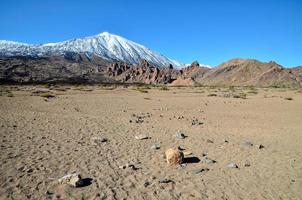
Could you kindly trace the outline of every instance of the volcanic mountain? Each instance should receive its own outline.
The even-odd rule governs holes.
[[[44,57],[57,56],[72,52],[73,53],[84,54],[88,57],[96,56],[108,61],[114,61],[125,62],[131,64],[139,64],[140,60],[145,60],[151,64],[160,67],[164,67],[169,65],[173,65],[175,67],[180,67],[181,64],[141,45],[117,35],[111,34],[107,32],[103,32],[103,33],[93,36],[82,38],[74,39],[62,42],[37,45],[32,45],[23,43],[1,40],[0,41],[0,56],[4,56],[8,57],[17,56]]]
[[[195,62],[183,68],[181,64],[141,45],[116,35],[105,32],[94,36],[70,40],[62,42],[37,45],[31,45],[22,43],[7,41],[0,41],[0,83],[14,82],[21,83],[56,83],[60,82],[69,83],[134,83],[157,84],[170,84],[175,86],[182,85],[239,86],[254,86],[267,87],[271,86],[280,87],[302,87],[302,67],[286,68],[272,61],[267,63],[252,59],[232,59],[212,68],[202,64]]]

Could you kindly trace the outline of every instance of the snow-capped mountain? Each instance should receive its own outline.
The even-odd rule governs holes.
[[[132,41],[128,40],[124,38],[107,32],[103,32],[103,33],[93,36],[82,38],[74,39],[62,42],[37,45],[34,45],[10,41],[0,40],[0,55],[5,56],[40,56],[59,55],[68,52],[83,53],[87,53],[87,55],[95,55],[103,58],[108,60],[117,61],[122,61],[127,62],[133,64],[138,64],[142,58],[151,63],[160,67],[163,67],[171,64],[175,67],[181,67],[182,65],[178,62],[168,58],[160,54]]]

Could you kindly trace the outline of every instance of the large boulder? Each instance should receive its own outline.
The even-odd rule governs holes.
[[[176,150],[171,148],[171,149],[166,150],[165,154],[167,163],[172,166],[173,165],[177,165],[182,164],[184,157],[184,156],[183,152]]]

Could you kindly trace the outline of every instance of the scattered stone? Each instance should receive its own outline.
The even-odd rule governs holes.
[[[83,179],[81,178],[80,174],[74,173],[73,174],[69,174],[64,176],[57,181],[61,184],[66,184],[70,185],[74,187],[81,187],[84,183]]]
[[[151,183],[149,181],[145,181],[144,186],[144,187],[148,187]]]
[[[121,169],[125,169],[130,168],[128,169],[136,170],[137,169],[134,164],[130,164],[128,163],[124,165],[120,165],[119,168]]]
[[[250,167],[251,165],[249,161],[246,161],[244,165],[246,167]]]
[[[99,137],[93,137],[91,138],[94,142],[98,143],[99,142],[103,143],[108,141],[108,139],[107,138]]]
[[[210,159],[206,157],[201,161],[207,164],[213,164],[217,162],[217,161]]]
[[[249,141],[247,141],[243,144],[246,146],[251,147],[253,146],[253,143]]]
[[[260,144],[258,145],[258,149],[263,149],[264,147],[264,145]]]
[[[234,163],[230,163],[226,166],[229,168],[238,168],[237,164]]]
[[[183,152],[176,150],[172,149],[168,149],[165,153],[167,163],[170,165],[178,165],[182,163],[183,161],[184,156]]]
[[[162,177],[159,181],[159,183],[164,183],[164,184],[168,183],[173,182],[171,179],[163,178]]]
[[[140,140],[149,139],[151,138],[147,135],[145,134],[142,134],[135,136],[135,139]]]
[[[153,150],[157,150],[160,149],[161,145],[160,147],[160,144],[155,144],[151,146],[152,151]]]
[[[212,140],[208,139],[205,141],[208,143],[214,143]]]
[[[178,132],[175,136],[176,138],[181,139],[185,139],[185,137],[186,137],[184,133],[180,132]]]
[[[204,172],[208,172],[210,170],[207,168],[202,168],[200,169],[192,170],[192,173],[197,174]]]
[[[201,154],[203,155],[201,156],[205,157],[209,154],[205,152]]]
[[[224,143],[229,143],[229,141],[225,139],[224,138]]]
[[[46,192],[46,195],[53,195],[53,192],[50,192],[48,189]]]
[[[182,151],[186,150],[184,147],[180,146],[178,146],[178,150]]]
[[[198,119],[193,119],[191,124],[193,125],[191,126],[198,125],[202,125],[203,123],[198,121]]]

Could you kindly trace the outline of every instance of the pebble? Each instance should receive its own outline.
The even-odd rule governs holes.
[[[139,134],[141,135],[137,135],[136,134],[135,139],[139,140],[150,139],[150,137],[149,136],[144,134]]]
[[[147,180],[144,184],[144,187],[148,187],[151,183],[148,181]]]
[[[251,165],[249,161],[246,161],[244,165],[246,167],[250,167]]]
[[[160,144],[155,144],[151,146],[152,151],[153,150],[157,150],[160,149],[161,145],[160,147]]]
[[[185,139],[186,135],[185,137],[184,133],[180,132],[176,134],[175,137],[179,139]]]
[[[208,139],[205,141],[208,143],[214,143],[212,140]]]
[[[204,172],[210,171],[209,170],[208,168],[202,168],[200,169],[192,170],[192,173],[197,174]]]
[[[187,149],[181,146],[178,146],[178,150],[183,151]]]
[[[237,164],[234,163],[230,163],[226,166],[229,168],[238,168]]]
[[[253,143],[249,141],[247,141],[243,144],[246,146],[251,147],[253,146]]]
[[[163,178],[162,177],[159,181],[159,183],[168,183],[173,182],[171,179]]]
[[[204,158],[202,162],[209,164],[213,164],[217,162],[217,161],[210,159],[206,157],[207,158]]]
[[[136,170],[137,169],[134,164],[130,164],[128,163],[124,165],[120,165],[119,167],[120,169],[124,169],[129,168],[129,169]]]

